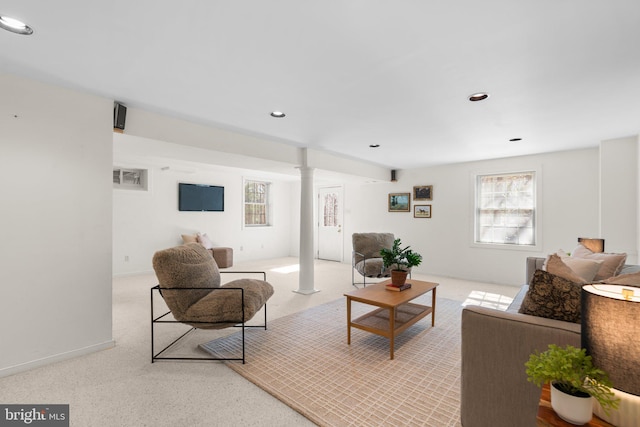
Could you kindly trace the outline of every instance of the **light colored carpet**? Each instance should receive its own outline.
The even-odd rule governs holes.
[[[51,364],[0,379],[0,401],[5,404],[44,403],[70,403],[71,426],[110,427],[170,426],[235,427],[298,427],[315,425],[310,421],[221,362],[174,362],[150,363],[149,304],[149,288],[158,283],[153,272],[113,278],[113,334],[116,341],[115,348]],[[315,260],[316,288],[322,291],[309,295],[295,293],[298,284],[297,259],[292,257],[239,263],[230,270],[267,272],[269,281],[277,291],[268,303],[269,331],[250,329],[250,335],[270,334],[278,318],[338,299],[344,300],[343,293],[351,290],[351,264]],[[517,293],[519,288],[416,273],[414,279],[439,282],[438,297],[474,304],[501,305]],[[188,354],[204,353],[195,346],[221,336],[198,331],[181,350]],[[362,331],[354,331],[354,347],[377,337]],[[383,385],[376,381],[375,386],[383,387],[374,393],[383,396],[403,395],[404,390],[385,390]],[[398,342],[395,363],[404,363],[404,346]],[[311,373],[312,368],[303,356],[291,359],[290,363],[301,364]],[[316,326],[313,319],[307,319],[301,331],[311,334]],[[438,307],[436,328],[445,327],[444,310]],[[168,334],[159,333],[159,341],[178,337],[170,330]],[[247,349],[250,362],[258,353],[250,345]],[[341,320],[342,336],[346,341],[346,326]],[[388,352],[379,361],[388,365]],[[431,324],[425,318],[417,326]]]
[[[319,425],[324,426],[459,426],[460,350],[460,324],[461,302],[438,297],[436,308],[436,326],[431,328],[430,315],[423,319],[396,338],[395,359],[389,360],[389,339],[353,328],[351,346],[346,343],[346,302],[343,298],[271,321],[267,331],[257,329],[247,330],[247,364],[234,362],[226,364],[232,369]],[[241,344],[240,334],[236,333],[204,344],[213,354],[222,355],[239,351]],[[354,317],[371,310],[371,306],[354,303],[353,310]],[[432,295],[427,294],[414,301],[430,305]]]

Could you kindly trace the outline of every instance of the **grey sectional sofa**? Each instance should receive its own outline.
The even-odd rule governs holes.
[[[524,285],[506,312],[478,306],[467,306],[462,311],[462,361],[461,384],[461,422],[464,427],[522,427],[535,426],[540,392],[538,387],[527,381],[524,364],[535,350],[544,351],[551,344],[580,346],[580,324],[521,314],[518,311],[528,287]],[[529,257],[527,261],[527,284],[537,268],[541,268],[544,258]]]

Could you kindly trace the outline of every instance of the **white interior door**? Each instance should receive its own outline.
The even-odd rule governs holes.
[[[343,213],[343,191],[342,187],[326,187],[318,189],[318,239],[318,258],[321,259],[341,262],[343,257],[343,235],[342,231]]]

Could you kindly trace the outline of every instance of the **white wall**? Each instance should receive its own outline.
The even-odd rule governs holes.
[[[518,286],[524,281],[526,256],[544,256],[559,249],[570,251],[576,246],[578,237],[604,237],[607,241],[607,251],[629,252],[629,262],[635,262],[636,220],[635,210],[602,217],[600,193],[606,182],[607,202],[624,198],[625,205],[637,206],[637,196],[630,194],[635,186],[636,162],[602,162],[600,148],[588,149],[398,171],[398,182],[358,183],[346,180],[342,183],[344,190],[344,262],[350,262],[352,232],[391,231],[422,254],[425,260],[417,270],[439,275]],[[151,256],[157,248],[180,243],[178,237],[181,232],[203,231],[212,236],[218,245],[233,246],[238,260],[268,258],[274,256],[297,256],[299,252],[300,181],[282,183],[280,199],[276,199],[276,217],[285,220],[272,229],[242,230],[240,224],[241,176],[223,172],[210,172],[206,175],[170,176],[154,170],[152,195],[139,196],[114,192],[114,274],[149,270]],[[506,248],[484,248],[473,244],[474,174],[514,172],[522,170],[536,170],[540,175],[538,218],[539,236],[537,248],[529,250]],[[227,204],[229,211],[223,214],[179,213],[175,208],[177,182],[183,178],[188,181],[225,185],[233,198]],[[388,193],[412,192],[414,185],[433,185],[434,200],[420,204],[432,204],[432,219],[413,219],[413,213],[388,213]],[[634,159],[635,145],[626,140],[609,142],[609,156],[622,153]],[[614,186],[608,178],[601,179],[601,175],[630,177],[631,182]],[[628,238],[623,241],[608,237],[628,233]],[[123,249],[130,252],[130,262],[125,265]],[[143,212],[137,220],[135,211]],[[601,228],[609,231],[602,235]],[[316,188],[325,184],[317,183]]]
[[[193,173],[172,170],[162,171],[160,166],[151,166],[141,163],[126,166],[150,168],[149,192],[113,189],[113,210],[114,214],[113,233],[113,274],[118,275],[152,271],[151,261],[154,253],[158,250],[182,244],[181,234],[207,233],[216,246],[230,247],[234,249],[234,262],[289,256],[291,223],[290,212],[291,183],[285,180],[277,180],[270,176],[266,177],[255,171],[249,174],[227,168],[220,170],[202,165]],[[278,208],[273,212],[271,227],[242,227],[243,178],[271,181],[272,204]],[[178,182],[225,186],[225,212],[178,212]],[[129,140],[123,143],[136,143]]]
[[[158,165],[151,167],[151,190],[146,194],[122,192],[112,190],[112,101],[4,74],[0,76],[0,133],[3,227],[0,312],[0,376],[114,345],[111,330],[111,275],[149,270],[153,251],[180,243],[178,235],[184,232],[206,231],[218,245],[234,247],[237,261],[293,255],[298,251],[300,186],[297,182],[273,180],[276,206],[273,228],[241,229],[242,173],[211,169],[191,174],[160,171]],[[572,249],[578,236],[599,236],[601,229],[616,237],[607,241],[607,251],[637,251],[638,189],[626,182],[637,178],[637,161],[615,162],[622,155],[637,160],[637,136],[618,145],[603,144],[604,157],[595,149],[469,163],[398,172],[397,183],[359,184],[345,181],[345,262],[349,262],[351,232],[362,231],[392,231],[426,257],[420,270],[434,274],[518,285],[524,280],[524,258],[529,255],[542,256],[559,248]],[[472,172],[494,173],[533,168],[542,170],[541,251],[533,252],[474,248],[471,244],[471,222],[473,201]],[[223,213],[200,214],[176,211],[178,181],[211,183],[225,186],[228,210]],[[433,218],[416,220],[411,213],[388,213],[387,194],[391,192],[411,192],[414,185],[434,185]],[[601,191],[606,204],[624,200],[622,213],[609,209],[601,216]],[[377,174],[381,171],[368,168],[366,174]]]
[[[637,227],[638,209],[637,205],[638,197],[638,136],[604,141],[600,143],[601,207],[601,231],[600,236],[605,237],[605,251],[625,252],[628,256],[628,263],[637,263]]]
[[[577,236],[599,236],[599,178],[597,173],[599,158],[598,148],[459,164],[428,168],[399,171],[398,182],[358,186],[346,184],[345,233],[348,237],[354,232],[381,231],[392,232],[424,256],[424,262],[417,270],[433,274],[505,284],[519,285],[524,282],[526,256],[542,256],[560,249],[571,250],[577,243]],[[472,246],[473,232],[473,203],[474,191],[471,176],[476,173],[496,173],[536,169],[542,172],[541,204],[539,208],[540,251],[477,248]],[[414,185],[433,185],[433,201],[419,203],[432,205],[432,219],[413,219],[413,213],[388,212],[387,193],[412,192]],[[348,238],[345,242],[345,253],[351,253],[351,243]]]
[[[2,292],[0,299],[0,377],[46,363],[112,346],[111,241],[111,152],[113,101],[8,75],[0,75],[0,151],[0,170],[3,235],[1,249],[0,285]]]
[[[292,173],[295,167],[305,164],[311,167],[334,173],[345,173],[370,179],[386,179],[390,172],[388,168],[311,149],[302,149],[294,145],[262,137],[248,135],[220,128],[216,128],[130,107],[127,111],[127,118],[125,134],[130,137],[143,138],[154,141],[161,141],[178,144],[184,147],[208,150],[215,153],[221,163],[214,164],[261,170],[269,172]],[[157,147],[150,155],[172,152],[176,149],[165,146],[167,150]],[[300,176],[296,171],[293,176]]]

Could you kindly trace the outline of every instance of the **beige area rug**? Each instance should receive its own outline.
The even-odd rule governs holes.
[[[432,329],[429,315],[396,338],[394,361],[389,359],[389,342],[386,338],[353,328],[351,346],[347,345],[346,314],[346,301],[341,299],[270,321],[267,330],[251,329],[246,332],[247,356],[245,365],[235,362],[227,363],[229,367],[320,426],[459,426],[460,354],[460,328],[461,302],[438,298],[436,306],[436,324]],[[240,333],[233,334],[204,344],[207,350],[217,355],[237,354],[241,347]],[[354,317],[370,311],[372,307],[354,302],[352,309]],[[414,301],[430,306],[431,297],[429,293]]]

